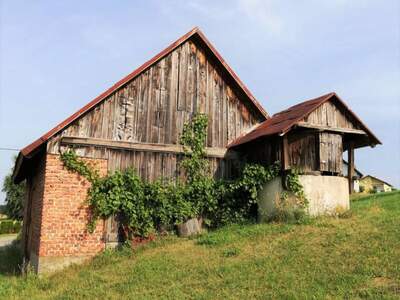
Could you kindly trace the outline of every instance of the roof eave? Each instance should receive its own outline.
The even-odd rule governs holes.
[[[22,153],[23,152],[19,152],[19,153],[16,160],[15,165],[13,169],[12,179],[14,183],[18,183],[22,181],[23,179],[22,177],[21,179],[20,173],[21,167],[23,163],[24,157]]]

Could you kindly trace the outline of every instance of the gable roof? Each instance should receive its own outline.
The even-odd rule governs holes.
[[[359,180],[363,181],[362,180],[367,178],[369,177],[380,182],[385,184],[391,187],[393,187],[392,185],[378,178],[371,175],[367,175],[363,177]]]
[[[310,100],[305,101],[273,115],[273,116],[257,126],[250,132],[239,137],[233,141],[228,146],[228,148],[234,147],[254,140],[261,137],[276,135],[284,135],[289,131],[303,119],[324,103],[330,100],[335,99],[350,113],[355,120],[359,122],[364,131],[368,134],[375,144],[382,144],[376,137],[335,93],[333,92]]]
[[[74,121],[104,100],[113,93],[122,87],[157,62],[169,54],[178,47],[193,37],[199,39],[206,47],[216,60],[224,69],[232,79],[236,85],[240,88],[251,103],[262,116],[266,119],[270,116],[269,115],[236,74],[225,61],[211,43],[200,30],[197,26],[190,31],[171,44],[166,48],[131,73],[120,80],[111,87],[91,101],[79,110],[53,128],[38,139],[24,148],[20,152],[23,156],[28,157],[43,144],[47,142],[50,138],[62,130]]]
[[[347,176],[347,170],[348,162],[344,159],[342,160],[343,164],[343,170],[342,172],[344,176]],[[363,176],[363,174],[355,167],[354,166],[354,170],[356,174],[359,178],[362,178]]]

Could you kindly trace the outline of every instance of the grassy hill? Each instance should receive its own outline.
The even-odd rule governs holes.
[[[123,297],[138,299],[155,298],[165,298],[178,299],[185,298],[208,299],[255,298],[296,298],[300,299],[315,298],[366,298],[387,299],[400,298],[400,192],[374,195],[352,202],[351,213],[338,218],[318,218],[301,225],[277,224],[257,224],[227,227],[193,239],[164,238],[134,251],[128,249],[106,252],[84,266],[75,266],[48,277],[40,278],[30,275],[26,278],[15,276],[11,271],[16,257],[11,255],[9,249],[0,251],[0,297],[13,298],[45,299],[49,298],[70,299],[96,298],[119,299]]]

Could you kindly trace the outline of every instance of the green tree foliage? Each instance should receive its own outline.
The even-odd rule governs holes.
[[[6,202],[5,209],[5,214],[9,216],[12,220],[22,220],[23,216],[23,202],[25,194],[25,181],[18,184],[14,184],[12,177],[13,167],[10,172],[4,179],[2,189],[3,192],[6,193],[5,204]]]

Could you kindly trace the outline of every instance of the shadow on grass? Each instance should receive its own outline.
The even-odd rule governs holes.
[[[19,241],[14,241],[9,245],[8,245],[0,247],[0,275],[10,275],[8,276],[20,274],[20,268],[22,264],[22,251],[20,246]]]

